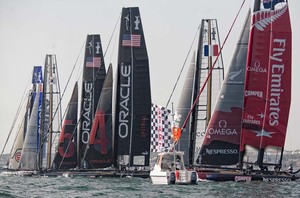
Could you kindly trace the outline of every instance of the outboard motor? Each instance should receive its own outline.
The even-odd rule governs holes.
[[[191,184],[196,184],[197,182],[197,174],[194,170],[192,173],[191,171]]]
[[[168,178],[168,184],[175,184],[176,178],[175,172],[170,172]]]

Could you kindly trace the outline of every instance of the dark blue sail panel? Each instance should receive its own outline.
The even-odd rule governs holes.
[[[79,140],[79,158],[81,159],[81,163],[85,164],[83,168],[88,168],[90,159],[86,158],[87,151],[87,146],[89,143],[90,136],[92,125],[96,110],[106,73],[105,68],[102,48],[101,44],[100,35],[88,35],[86,42],[85,56],[83,72],[82,87],[82,94],[81,98],[82,100],[81,104],[80,117]]]
[[[136,8],[123,8],[122,12],[119,42],[118,72],[117,77],[116,104],[116,117],[115,124],[116,142],[115,147],[118,158],[128,157],[126,162],[122,161],[124,165],[132,166],[137,165],[149,165],[150,139],[150,126],[151,100],[150,81],[148,57],[146,47],[139,8],[135,7]],[[142,161],[135,162],[138,157]]]
[[[32,80],[32,84],[42,83],[43,82],[42,71],[42,67],[40,66],[34,66]]]

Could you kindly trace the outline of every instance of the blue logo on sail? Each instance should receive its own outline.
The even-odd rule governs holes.
[[[40,66],[34,66],[32,80],[32,84],[42,83],[43,79],[42,78],[42,67]]]

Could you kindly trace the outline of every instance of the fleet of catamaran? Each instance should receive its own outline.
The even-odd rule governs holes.
[[[152,104],[148,57],[140,13],[137,7],[123,8],[121,16],[120,26],[118,60],[116,79],[113,79],[113,65],[105,66],[100,34],[87,35],[83,68],[82,82],[76,82],[65,113],[61,110],[61,95],[56,55],[46,55],[44,67],[34,66],[31,89],[27,95],[25,108],[12,149],[9,155],[6,174],[16,174],[36,176],[68,176],[117,177],[128,176],[150,178],[154,184],[194,184],[202,180],[225,181],[250,181],[254,180],[275,181],[291,181],[299,178],[297,172],[282,170],[283,155],[291,98],[291,28],[288,3],[284,0],[270,1],[254,0],[254,6],[249,10],[225,77],[222,55],[217,19],[203,19],[200,26],[197,48],[193,54],[177,108],[173,115],[166,107]],[[153,154],[158,152],[156,161],[150,164]]]

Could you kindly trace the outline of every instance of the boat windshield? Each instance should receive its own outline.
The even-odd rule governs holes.
[[[170,155],[163,155],[161,158],[161,169],[166,170],[173,170],[178,169],[176,170],[181,170],[183,166],[182,165],[182,161],[180,156],[178,155],[174,156],[176,155],[168,154]]]

